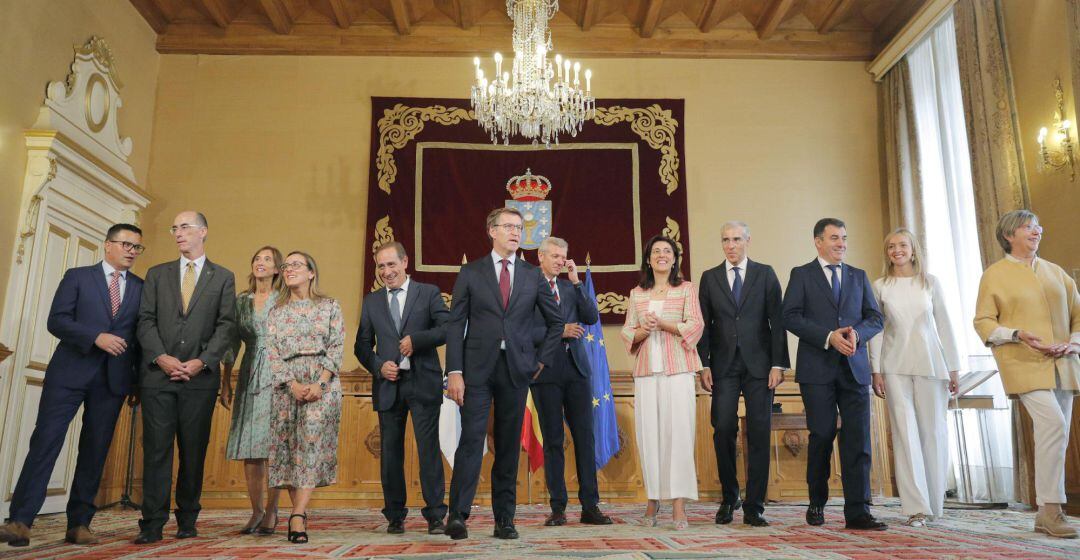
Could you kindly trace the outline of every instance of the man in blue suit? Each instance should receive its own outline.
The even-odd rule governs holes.
[[[818,221],[813,230],[818,258],[792,270],[783,303],[783,318],[786,329],[799,338],[795,379],[800,386],[809,433],[807,476],[810,504],[806,514],[808,525],[824,524],[823,509],[829,494],[828,483],[833,442],[837,435],[837,413],[842,421],[839,433],[841,476],[845,500],[844,511],[847,529],[884,530],[887,526],[873,517],[869,511],[871,458],[869,390],[871,375],[866,343],[882,330],[883,319],[865,272],[842,262],[846,253],[846,225],[839,219],[825,218]]]
[[[574,442],[576,469],[579,486],[578,496],[582,506],[581,523],[599,525],[612,524],[612,520],[598,509],[599,495],[594,454],[595,450],[593,431],[591,373],[583,336],[584,330],[581,324],[594,325],[599,319],[596,301],[586,295],[574,261],[567,259],[568,243],[560,238],[548,236],[538,248],[540,267],[565,322],[562,337],[563,344],[557,350],[553,363],[531,382],[531,390],[536,406],[543,439],[544,467],[552,512],[545,521],[545,526],[561,526],[567,522],[565,511],[568,500],[564,474],[564,414]],[[546,325],[540,313],[535,312],[534,341],[540,351],[546,332]],[[568,279],[557,278],[565,266],[568,272]]]
[[[77,462],[67,508],[67,543],[95,544],[97,539],[88,529],[96,510],[94,503],[114,430],[124,399],[131,391],[136,372],[138,351],[135,333],[143,281],[129,270],[142,249],[140,228],[129,224],[115,224],[106,233],[104,261],[94,265],[69,269],[61,281],[54,296],[47,323],[48,331],[60,340],[48,364],[35,427],[29,443],[29,449],[12,497],[8,522],[0,528],[0,540],[12,546],[28,546],[32,523],[44,503],[48,484],[70,424],[80,406],[84,407]]]

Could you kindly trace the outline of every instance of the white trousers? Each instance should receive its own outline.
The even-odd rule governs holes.
[[[1034,444],[1034,458],[1036,501],[1039,506],[1049,503],[1066,504],[1065,481],[1065,467],[1074,392],[1054,389],[1033,391],[1019,395],[1021,402],[1033,420]]]
[[[660,374],[647,377],[635,377],[635,409],[636,439],[641,469],[648,500],[663,500],[680,498],[697,499],[698,495],[694,453],[696,420],[695,377],[691,372],[669,375]]]
[[[909,516],[920,514],[936,519],[942,516],[949,457],[947,423],[948,389],[946,380],[921,376],[885,374],[885,394],[892,435],[896,482],[900,496],[903,514]]]

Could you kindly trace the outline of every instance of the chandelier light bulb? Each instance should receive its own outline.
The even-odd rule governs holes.
[[[1062,123],[1062,128],[1063,130],[1067,130],[1071,128],[1071,121],[1066,119]]]

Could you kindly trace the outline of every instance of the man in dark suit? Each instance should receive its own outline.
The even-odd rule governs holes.
[[[748,458],[746,498],[742,503],[744,523],[753,526],[768,526],[763,514],[769,476],[771,415],[774,389],[783,381],[783,372],[790,366],[785,331],[782,325],[782,300],[780,284],[772,267],[748,259],[747,252],[751,240],[748,226],[742,222],[728,222],[721,227],[721,240],[726,259],[724,264],[706,271],[699,282],[699,296],[705,328],[697,348],[704,368],[701,378],[703,388],[712,393],[711,415],[714,445],[723,498],[715,519],[716,524],[731,524],[734,510],[740,506],[739,483],[736,474],[736,448],[738,429],[738,404],[741,392],[745,400]]]
[[[578,496],[582,506],[581,523],[605,526],[613,521],[600,511],[593,436],[592,393],[589,377],[591,372],[583,339],[584,329],[581,324],[594,325],[599,319],[596,301],[586,295],[574,261],[567,259],[568,243],[558,237],[549,237],[540,244],[538,251],[541,270],[558,306],[563,320],[562,341],[550,366],[531,382],[531,389],[543,437],[544,467],[552,512],[545,521],[545,526],[561,526],[567,522],[565,511],[568,500],[564,474],[564,416],[573,438],[579,487]],[[540,349],[547,326],[537,312],[533,335]],[[569,280],[557,278],[565,266]]]
[[[547,364],[551,364],[562,338],[563,322],[550,289],[539,269],[516,257],[524,225],[521,213],[513,208],[499,208],[489,213],[486,224],[493,246],[491,254],[462,266],[455,283],[446,339],[447,396],[461,406],[461,436],[456,453],[450,489],[450,514],[445,533],[455,540],[468,537],[466,525],[478,483],[490,408],[494,402],[494,437],[495,455],[491,473],[492,498],[496,538],[511,539],[519,537],[513,522],[516,506],[516,488],[521,429],[530,379],[540,375]],[[538,308],[547,327],[541,349],[537,351],[532,332],[534,314]]]
[[[138,348],[135,333],[143,281],[129,271],[137,256],[142,253],[141,229],[131,224],[116,224],[109,228],[104,245],[104,261],[94,265],[69,269],[63,277],[54,296],[47,323],[47,330],[60,341],[47,366],[36,423],[18,481],[11,499],[8,522],[0,528],[0,542],[7,542],[12,546],[28,546],[32,523],[44,503],[48,484],[71,422],[80,406],[84,407],[76,468],[67,507],[67,543],[94,544],[99,541],[88,529],[96,510],[94,503],[114,430],[125,396],[129,393],[135,377]]]
[[[407,275],[408,259],[404,246],[397,242],[389,242],[380,247],[375,254],[376,273],[386,287],[365,296],[354,353],[373,376],[372,400],[379,417],[381,449],[380,470],[385,506],[382,511],[388,522],[387,533],[404,534],[407,490],[404,475],[406,422],[411,412],[419,462],[421,487],[426,506],[422,510],[430,534],[443,534],[445,527],[443,519],[446,514],[444,476],[438,437],[440,408],[442,403],[442,369],[436,348],[445,342],[445,322],[450,314],[437,286],[416,281]]]
[[[174,441],[178,446],[179,456],[176,495],[177,539],[198,536],[195,525],[199,513],[204,464],[212,417],[220,381],[219,363],[230,344],[234,329],[235,284],[232,272],[209,261],[204,254],[208,225],[204,214],[186,210],[178,215],[170,229],[180,253],[180,259],[155,266],[148,271],[139,314],[138,336],[142,351],[140,370],[140,395],[143,406],[143,500],[140,532],[134,543],[143,544],[159,541],[169,514]]]
[[[799,338],[796,372],[810,434],[807,461],[807,476],[810,504],[806,514],[808,525],[824,524],[823,509],[829,494],[828,483],[833,442],[837,435],[837,413],[842,423],[839,432],[841,475],[845,501],[844,512],[847,529],[885,530],[887,526],[873,517],[869,511],[871,456],[869,390],[871,375],[866,343],[882,330],[883,318],[865,272],[842,262],[846,252],[846,225],[839,219],[825,218],[818,221],[813,230],[818,258],[792,270],[784,300],[783,317],[785,328]]]

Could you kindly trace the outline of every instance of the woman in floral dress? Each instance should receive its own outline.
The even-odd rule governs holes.
[[[338,437],[342,398],[341,386],[337,373],[341,364],[344,342],[343,320],[339,303],[319,292],[317,264],[309,254],[295,251],[286,256],[282,269],[286,293],[269,316],[269,360],[273,377],[273,402],[271,428],[269,482],[271,486],[288,489],[293,508],[289,520],[289,541],[296,543],[308,543],[306,530],[307,506],[314,488],[336,483]]]
[[[236,315],[237,325],[231,350],[222,360],[225,364],[221,395],[222,406],[232,407],[232,418],[226,450],[228,460],[244,460],[244,468],[252,514],[247,524],[240,530],[240,534],[273,534],[278,520],[277,509],[279,490],[269,486],[267,481],[270,434],[270,417],[272,394],[272,374],[267,360],[266,341],[267,318],[281,294],[281,282],[280,268],[283,258],[279,250],[268,245],[259,249],[252,258],[248,289],[237,296]],[[245,350],[238,377],[235,397],[231,384],[232,367],[242,342]]]

